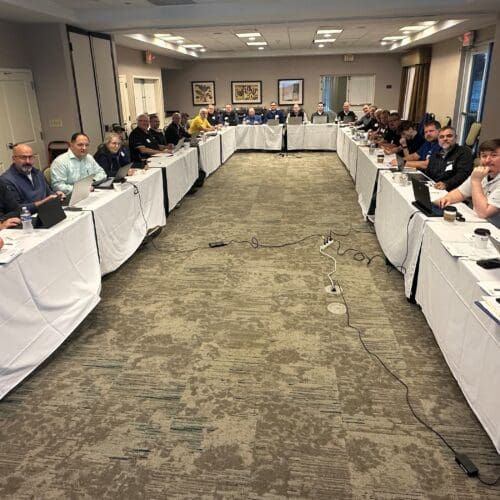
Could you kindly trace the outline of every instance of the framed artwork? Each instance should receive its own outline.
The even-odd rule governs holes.
[[[215,81],[192,81],[192,98],[194,106],[200,106],[212,104],[215,105]]]
[[[231,81],[232,101],[233,104],[262,104],[262,81]]]
[[[296,102],[301,105],[303,104],[303,93],[304,79],[278,79],[278,105],[291,105]]]

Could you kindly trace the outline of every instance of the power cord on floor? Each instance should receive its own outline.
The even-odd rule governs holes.
[[[435,434],[450,450],[454,455],[456,461],[469,477],[477,477],[480,482],[487,486],[496,486],[500,481],[500,475],[493,481],[485,481],[481,476],[478,469],[468,457],[467,455],[459,453],[455,450],[441,434],[419,416],[414,409],[410,400],[410,391],[408,386],[397,374],[392,371],[380,357],[369,349],[365,343],[360,330],[351,323],[349,306],[345,298],[344,291],[337,280],[338,290],[344,304],[346,311],[347,326],[357,332],[361,344],[364,349],[371,357],[375,358],[384,369],[389,374],[400,384],[405,388],[405,397],[408,406],[415,419],[431,432]]]

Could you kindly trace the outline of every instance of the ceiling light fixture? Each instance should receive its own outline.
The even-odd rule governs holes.
[[[168,33],[165,34],[157,33],[153,35],[158,38],[172,37],[174,35],[172,35]]]
[[[325,45],[321,43],[322,44],[318,44],[318,47],[321,48],[325,47]]]
[[[332,43],[336,41],[336,39],[331,38],[329,39],[316,39],[315,38],[314,43],[318,44],[331,43]]]
[[[159,36],[162,40],[171,42],[175,42],[179,40],[184,40],[184,37],[180,36],[164,35],[166,36]],[[157,36],[158,38],[158,35],[154,35]]]
[[[261,46],[257,48],[259,49],[257,50],[264,50],[265,47]]]
[[[381,41],[380,44],[384,46],[387,45],[388,45],[389,42],[383,41]]]
[[[263,46],[267,45],[267,42],[263,41],[261,42],[247,42],[247,45],[250,46]]]
[[[417,32],[422,30],[425,29],[425,26],[421,25],[417,26],[407,26],[400,28],[400,31],[407,32]]]
[[[332,35],[328,33],[326,33],[325,35],[324,33],[324,38],[331,38]]]
[[[206,48],[202,48],[201,47],[200,52],[205,52],[208,50]]]
[[[256,39],[256,37],[251,37],[250,36],[249,41],[255,41]]]
[[[433,26],[438,23],[438,21],[434,21],[430,20],[432,21],[424,21],[417,23],[423,26],[430,27],[428,26]]]
[[[316,33],[319,34],[338,34],[343,32],[343,29],[335,29],[327,28],[329,29],[324,28],[326,29],[318,29]]]
[[[382,38],[383,41],[394,41],[401,40],[407,37],[405,36],[387,36]]]
[[[261,37],[260,36],[262,35],[258,32],[253,32],[249,33],[236,33],[236,36],[240,38]]]
[[[199,48],[203,48],[203,45],[199,44],[184,44],[183,47],[186,48],[194,48],[192,49]]]

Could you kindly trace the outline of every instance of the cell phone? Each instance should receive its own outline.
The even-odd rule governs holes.
[[[489,259],[482,259],[477,261],[477,265],[478,265],[486,269],[491,269],[500,268],[500,258],[491,258]]]

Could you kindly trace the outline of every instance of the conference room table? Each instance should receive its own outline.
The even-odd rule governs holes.
[[[236,126],[236,146],[238,150],[264,150],[279,151],[282,149],[283,135],[283,125],[271,126],[264,124],[262,125],[240,125]]]
[[[168,203],[166,207],[169,213],[182,199],[191,188],[198,177],[198,156],[197,149],[190,147],[187,142],[185,147],[181,148],[173,154],[169,153],[160,153],[149,158],[148,162],[149,168],[158,168],[162,170],[162,177],[164,181],[164,189],[166,185]]]
[[[500,269],[486,270],[476,264],[475,260],[453,257],[443,245],[443,242],[464,242],[472,247],[472,252],[476,251],[470,241],[474,228],[487,227],[493,235],[500,236],[500,230],[487,222],[469,224],[456,222],[450,223],[440,219],[424,225],[416,298],[452,373],[456,379],[463,393],[477,417],[492,440],[496,449],[500,454],[500,325],[475,303],[486,293],[479,287],[478,282],[492,282],[500,283]]]
[[[216,135],[210,135],[206,134],[201,137],[198,146],[199,157],[198,159],[200,168],[205,172],[207,177],[218,169],[221,165],[221,134],[213,132]]]
[[[358,152],[359,146],[353,138],[349,128],[347,127],[339,127],[337,134],[337,154],[346,167],[353,180],[356,180]]]
[[[89,197],[76,205],[84,210],[92,211],[94,217],[102,275],[115,271],[128,259],[129,259],[141,244],[149,229],[159,226],[164,226],[166,222],[164,203],[163,183],[160,169],[156,168],[145,170],[137,169],[135,175],[126,178],[127,182],[120,184],[121,191],[96,189]]]
[[[335,151],[337,148],[337,124],[332,123],[324,124],[316,124],[309,123],[298,125],[287,125],[287,151],[298,150],[322,150]]]
[[[0,252],[5,252],[14,247],[22,251],[14,260],[0,266],[0,287],[2,294],[0,305],[0,400],[57,349],[99,302],[101,286],[101,274],[92,217],[89,212],[67,213],[67,218],[50,229],[36,229],[29,235],[20,230],[6,229],[0,233],[7,244]]]
[[[228,126],[220,130],[221,150],[221,162],[224,163],[228,160],[237,149],[236,136],[236,126]]]

